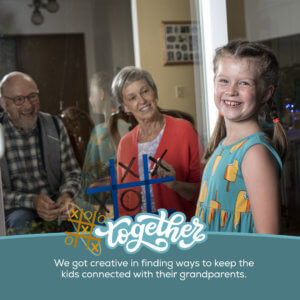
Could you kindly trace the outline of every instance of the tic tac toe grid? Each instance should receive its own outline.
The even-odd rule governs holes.
[[[143,162],[144,180],[137,181],[117,184],[116,176],[116,172],[115,168],[114,159],[110,159],[109,162],[110,169],[111,185],[87,189],[87,194],[91,194],[109,191],[112,191],[113,206],[114,212],[114,217],[115,219],[119,217],[118,198],[118,190],[126,189],[134,187],[145,186],[146,204],[147,212],[151,212],[151,207],[150,184],[157,184],[171,181],[175,181],[173,176],[163,178],[149,179],[148,159],[145,153],[143,156]],[[123,164],[120,165],[126,169],[126,175],[131,171],[130,169],[132,164],[131,162],[128,167]],[[125,193],[131,192],[135,193],[135,190],[125,190],[122,195]],[[159,164],[161,162],[156,161],[156,164]]]

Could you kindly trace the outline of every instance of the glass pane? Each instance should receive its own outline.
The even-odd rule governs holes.
[[[238,38],[245,38],[252,41],[259,41],[269,46],[276,54],[279,60],[281,76],[280,82],[274,97],[280,119],[286,130],[290,141],[290,152],[287,160],[284,166],[284,170],[282,178],[282,203],[281,207],[282,219],[282,230],[284,234],[296,235],[300,235],[300,189],[299,185],[300,179],[300,164],[299,160],[300,154],[300,57],[300,42],[299,19],[298,13],[300,8],[299,1],[295,0],[289,1],[249,0],[241,1],[227,0],[228,30],[230,40]]]
[[[83,170],[81,181],[83,187],[78,195],[78,205],[89,210],[96,210],[107,215],[109,218],[114,216],[111,192],[104,192],[86,196],[86,190],[91,184],[110,185],[110,176],[109,159],[116,159],[116,150],[119,139],[138,123],[131,115],[120,111],[120,104],[113,99],[110,89],[113,77],[125,66],[135,64],[134,57],[130,0],[88,0],[84,1],[72,0],[57,0],[58,10],[50,14],[48,10],[56,10],[47,6],[48,1],[43,1],[44,6],[34,8],[41,1],[0,0],[0,77],[14,69],[30,74],[37,83],[40,94],[40,106],[41,110],[58,116],[62,119],[68,131],[76,157]],[[198,92],[194,93],[195,75],[199,77],[201,66],[197,57],[202,54],[197,52],[201,47],[201,42],[198,38],[197,25],[190,27],[191,9],[189,1],[183,0],[151,1],[137,0],[136,12],[138,17],[139,49],[141,53],[140,66],[150,72],[158,88],[159,106],[166,111],[181,117],[192,118],[201,138],[205,138],[206,114],[201,112],[205,109],[201,87],[197,86]],[[161,29],[159,25],[164,21],[174,23],[170,28],[176,35],[170,34],[169,40],[177,40],[176,44],[168,46],[172,50],[176,49],[174,64],[163,65],[161,54]],[[108,130],[109,125],[113,130],[115,134],[111,134]],[[187,35],[192,30],[192,39]]]
[[[31,75],[37,84],[39,90],[41,111],[49,113],[60,117],[65,124],[78,162],[83,167],[85,157],[87,161],[82,178],[82,188],[77,198],[79,206],[91,210],[95,210],[113,217],[111,192],[99,193],[89,196],[85,193],[90,184],[97,182],[103,185],[109,184],[109,169],[108,162],[110,158],[116,158],[116,148],[112,136],[107,131],[108,121],[112,113],[116,113],[119,107],[113,99],[110,91],[113,76],[123,67],[129,65],[134,65],[133,45],[130,0],[77,1],[77,0],[38,1],[0,0],[0,78],[12,71],[20,71]],[[116,122],[121,135],[128,131],[128,125]],[[49,226],[40,229],[47,231],[57,231],[55,222]],[[92,141],[89,146],[86,158],[87,147],[90,137]],[[101,145],[101,153],[97,151]]]
[[[208,117],[208,108],[207,101],[202,100],[207,98],[207,80],[204,71],[203,41],[202,20],[200,13],[200,2],[196,0],[190,0],[191,10],[191,15],[192,21],[197,32],[197,35],[193,36],[193,45],[194,49],[197,53],[197,60],[194,61],[194,70],[195,92],[195,98],[197,113],[197,120],[198,130],[201,135],[202,140],[205,145],[207,144],[209,138]]]

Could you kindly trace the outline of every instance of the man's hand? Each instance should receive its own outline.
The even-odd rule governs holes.
[[[74,207],[74,205],[72,197],[67,193],[64,193],[66,194],[62,194],[57,200],[57,203],[56,203],[59,209],[59,215],[62,221],[63,220],[67,220],[70,216],[72,207],[73,209]]]
[[[34,201],[34,208],[36,209],[37,213],[42,219],[46,221],[50,221],[54,220],[58,217],[60,209],[59,208],[55,202],[47,196],[42,194],[40,194],[35,196]]]

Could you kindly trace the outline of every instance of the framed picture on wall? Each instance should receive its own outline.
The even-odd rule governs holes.
[[[191,64],[195,61],[199,61],[197,34],[197,24],[186,21],[162,21],[161,25],[162,41],[162,51],[163,63],[164,65],[187,64]]]

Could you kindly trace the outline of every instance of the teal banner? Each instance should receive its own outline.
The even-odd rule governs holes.
[[[167,253],[160,254],[143,247],[137,254],[127,254],[123,248],[109,249],[105,246],[105,240],[101,241],[97,249],[101,250],[100,255],[96,255],[86,247],[87,239],[78,239],[76,247],[68,241],[66,233],[56,234],[34,235],[11,237],[4,237],[0,239],[1,256],[0,261],[1,299],[167,299],[282,299],[288,297],[298,300],[300,260],[300,237],[258,235],[226,234],[208,234],[206,242],[196,245],[188,250],[181,250],[173,244]]]

